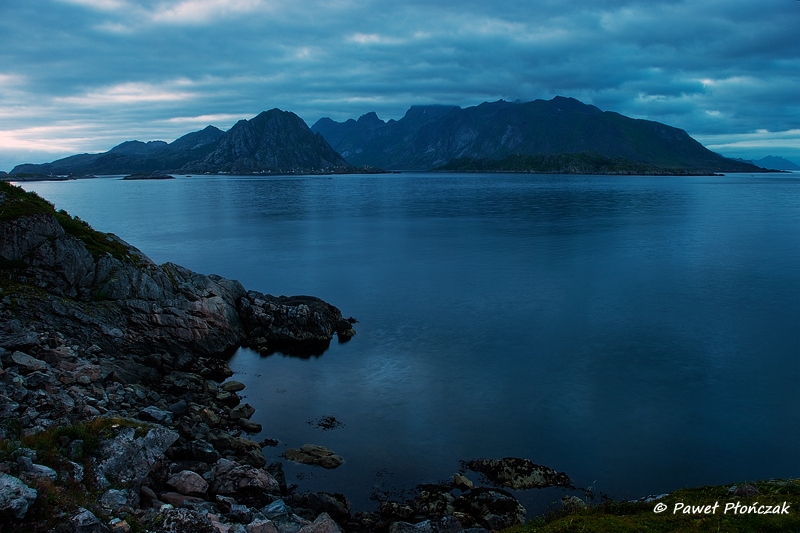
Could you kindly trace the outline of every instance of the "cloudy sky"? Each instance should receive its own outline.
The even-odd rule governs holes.
[[[472,106],[484,101],[549,99],[556,95],[572,96],[597,107],[681,127],[710,148],[727,156],[760,157],[773,154],[800,161],[800,0],[573,0],[463,0],[459,2],[429,0],[0,0],[0,171],[23,162],[44,162],[75,153],[105,151],[124,140],[171,140],[210,124],[226,130],[236,121],[275,107],[295,112],[310,124],[325,115],[340,121],[375,110],[382,119],[400,118],[410,105],[439,103]]]

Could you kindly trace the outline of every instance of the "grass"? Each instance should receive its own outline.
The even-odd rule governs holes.
[[[504,533],[633,533],[646,532],[663,533],[670,532],[689,533],[712,532],[741,533],[783,531],[800,533],[800,480],[772,480],[749,483],[758,491],[753,496],[737,496],[729,492],[730,486],[712,486],[679,490],[657,501],[647,503],[609,501],[598,505],[570,511],[555,511],[544,517],[535,519],[524,525],[508,529]],[[789,514],[757,514],[740,512],[747,506],[771,506],[782,511],[787,504]],[[707,513],[697,512],[685,514],[680,504],[687,506],[702,506]],[[657,504],[664,504],[667,508],[658,514],[654,510]],[[715,502],[719,506],[714,510]]]
[[[71,470],[69,460],[83,465],[87,473],[91,472],[90,465],[91,458],[96,455],[103,440],[112,437],[119,428],[130,427],[136,428],[136,437],[144,436],[151,426],[141,422],[117,417],[99,418],[73,425],[54,428],[32,435],[19,436],[19,423],[12,420],[6,421],[6,429],[10,439],[0,441],[0,462],[15,460],[16,452],[22,448],[35,449],[37,457],[35,463],[51,467],[58,472]],[[96,487],[92,487],[90,474],[82,484],[72,479],[64,479],[60,477],[55,481],[40,478],[35,484],[38,494],[25,519],[31,531],[49,531],[63,520],[62,512],[70,513],[79,507],[92,509],[103,492]],[[79,440],[83,442],[76,454],[72,455],[71,444]]]
[[[26,192],[21,188],[0,180],[0,222],[12,220],[23,216],[40,215],[47,215],[54,216],[66,233],[83,241],[88,251],[96,258],[109,254],[118,259],[138,266],[142,262],[136,255],[131,253],[130,248],[109,234],[96,231],[86,222],[77,217],[73,217],[63,210],[56,211],[55,206],[34,192]]]

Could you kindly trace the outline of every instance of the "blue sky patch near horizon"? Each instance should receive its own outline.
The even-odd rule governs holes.
[[[225,131],[237,121],[276,107],[296,113],[310,125],[323,116],[340,121],[374,111],[384,120],[400,118],[411,105],[443,104],[467,107],[487,101],[549,99],[557,95],[573,97],[603,109],[682,128],[706,146],[726,156],[753,158],[776,155],[800,161],[800,2],[794,0],[665,1],[603,0],[573,2],[501,0],[493,3],[481,2],[311,0],[4,0],[0,6],[0,171],[25,162],[41,163],[76,153],[103,152],[126,140],[170,140],[212,124]]]

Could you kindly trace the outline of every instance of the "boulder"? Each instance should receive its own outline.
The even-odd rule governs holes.
[[[37,490],[29,487],[18,478],[4,473],[0,472],[0,517],[14,517],[18,519],[24,518],[29,508],[37,498]]]
[[[322,466],[327,469],[334,469],[341,465],[344,461],[342,457],[336,454],[331,450],[322,446],[313,444],[304,444],[299,450],[295,449],[290,449],[286,451],[284,455],[286,459],[305,464]]]
[[[136,437],[134,428],[121,428],[115,437],[107,440],[102,444],[100,456],[106,458],[96,467],[98,485],[102,488],[109,488],[113,485],[117,486],[124,485],[138,492],[142,482],[158,459],[162,458],[164,453],[179,437],[178,432],[158,426],[151,429],[144,436]]]
[[[556,471],[548,467],[536,464],[527,459],[507,457],[499,460],[485,459],[467,461],[462,464],[470,470],[481,473],[493,484],[510,488],[515,490],[556,486],[571,487],[572,483],[566,473]]]
[[[188,470],[185,470],[173,475],[168,479],[167,484],[176,489],[179,493],[187,495],[202,495],[206,493],[208,489],[208,482],[195,472]]]
[[[248,465],[244,465],[225,459],[220,459],[214,466],[213,471],[214,479],[210,487],[212,493],[231,496],[241,503],[254,504],[250,506],[260,507],[274,500],[270,495],[280,495],[280,488],[277,481],[265,470]]]
[[[329,516],[325,513],[321,513],[312,524],[303,526],[299,531],[299,533],[342,533],[337,523]]]
[[[504,490],[479,487],[461,495],[455,502],[455,507],[461,511],[473,517],[483,526],[491,530],[501,530],[524,523],[526,513],[525,509],[511,494]]]

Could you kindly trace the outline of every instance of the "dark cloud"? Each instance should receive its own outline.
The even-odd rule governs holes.
[[[374,110],[383,118],[400,118],[411,104],[441,103],[468,106],[487,100],[550,98],[558,94],[572,96],[604,109],[676,125],[712,145],[716,135],[750,135],[754,140],[780,139],[780,149],[800,156],[800,134],[775,137],[775,132],[792,132],[800,122],[800,42],[795,35],[800,19],[800,3],[786,0],[755,3],[748,0],[689,2],[599,0],[571,2],[501,0],[497,2],[366,1],[198,0],[4,0],[0,8],[0,125],[0,168],[14,166],[22,156],[39,161],[80,151],[101,151],[130,138],[171,140],[210,121],[223,128],[273,106],[294,111],[310,123],[325,115],[341,121]]]

